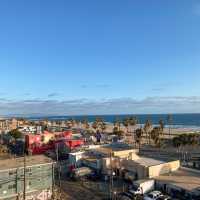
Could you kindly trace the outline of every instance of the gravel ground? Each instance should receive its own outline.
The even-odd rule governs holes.
[[[106,195],[101,194],[97,189],[96,192],[94,188],[91,184],[91,188],[85,185],[84,183],[84,185],[79,181],[75,181],[65,180],[61,182],[62,188],[62,200],[101,200],[106,197],[104,196]]]

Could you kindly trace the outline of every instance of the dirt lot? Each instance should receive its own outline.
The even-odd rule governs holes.
[[[85,183],[83,184],[79,181],[73,181],[65,180],[61,182],[62,188],[62,200],[103,200],[101,199],[105,198],[105,194],[101,193],[96,189],[95,184],[95,182],[93,185],[89,184],[86,185]]]

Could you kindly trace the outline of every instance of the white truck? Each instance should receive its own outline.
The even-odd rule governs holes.
[[[155,186],[155,180],[151,179],[146,179],[142,180],[134,181],[132,187],[129,191],[129,193],[133,194],[134,195],[141,195],[145,194],[154,190]]]

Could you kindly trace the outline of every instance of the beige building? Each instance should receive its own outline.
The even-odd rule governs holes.
[[[179,169],[180,165],[180,161],[179,160],[166,162],[157,160],[151,158],[143,157],[139,157],[138,159],[134,160],[125,160],[125,159],[121,161],[121,169],[124,169],[135,174],[138,179],[151,178],[152,178],[168,173],[173,172]]]
[[[138,158],[137,153],[139,152],[138,149],[136,149],[129,145],[124,143],[115,143],[111,144],[102,146],[99,148],[98,148],[94,150],[100,154],[104,155],[104,157],[110,157],[110,156],[119,158],[124,159],[134,159]]]
[[[112,169],[121,175],[127,172],[129,172],[134,175],[134,179],[141,179],[152,178],[160,176],[160,175],[173,172],[179,169],[180,165],[179,160],[171,161],[164,161],[156,160],[151,158],[143,157],[138,156],[138,149],[134,149],[132,146],[122,143],[112,143],[114,144],[104,145],[81,154],[81,159],[86,166],[91,167],[95,169],[101,170],[101,172],[105,174],[109,174]]]
[[[0,130],[4,131],[8,131],[16,129],[21,125],[23,124],[23,121],[15,119],[16,118],[11,118],[13,119],[1,119],[0,122]]]

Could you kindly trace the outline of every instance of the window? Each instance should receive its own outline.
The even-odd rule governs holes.
[[[14,171],[9,171],[9,176],[15,175],[17,173]]]
[[[13,185],[9,185],[8,188],[9,189],[15,189],[16,188],[16,184],[11,184]]]
[[[26,172],[31,172],[31,168],[26,168]]]

